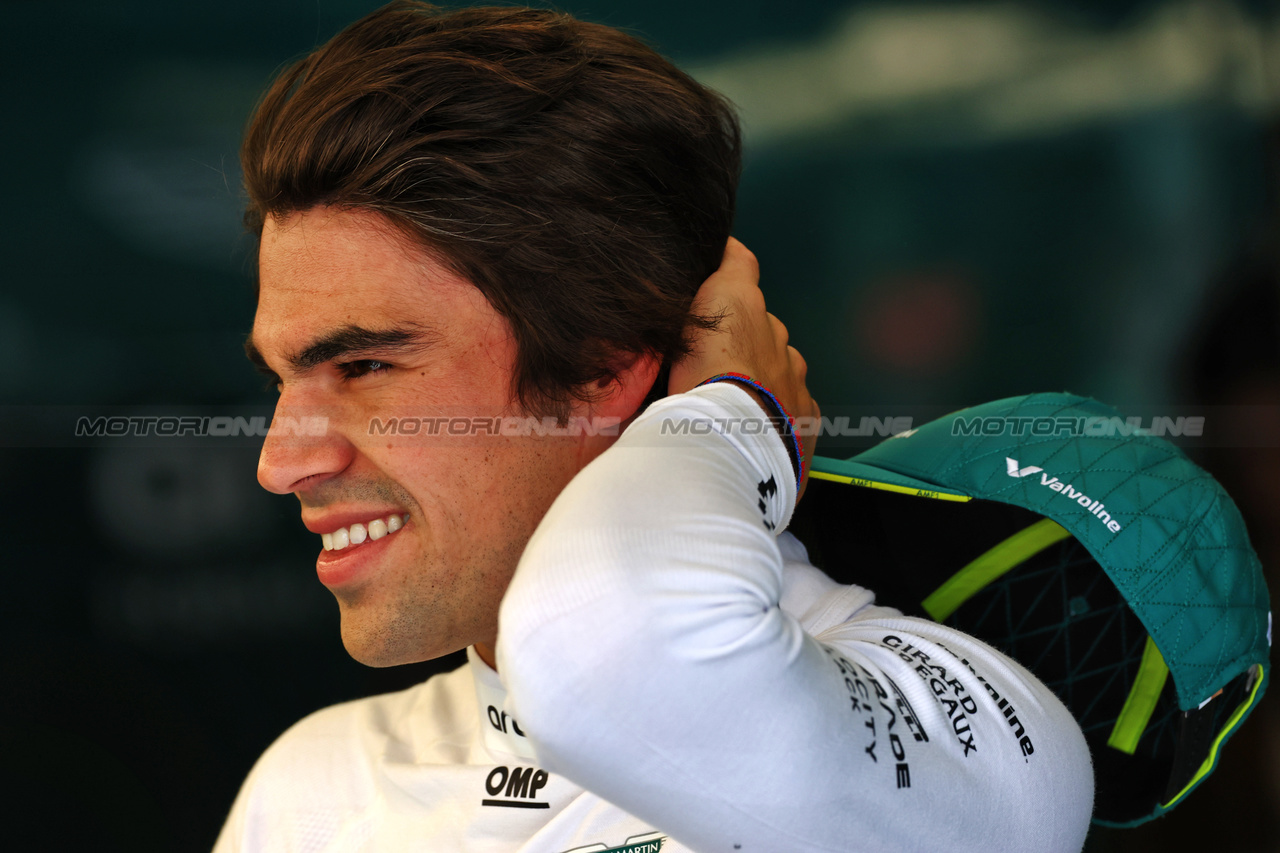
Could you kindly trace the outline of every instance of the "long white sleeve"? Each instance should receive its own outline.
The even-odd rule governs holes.
[[[1092,803],[1092,772],[1085,740],[1065,708],[1033,675],[987,646],[958,632],[875,605],[869,591],[836,586],[807,564],[799,544],[783,530],[796,494],[791,465],[778,437],[724,433],[725,418],[760,418],[760,409],[742,389],[722,382],[656,403],[562,492],[527,548],[501,609],[497,663],[512,706],[542,764],[703,853],[891,850],[1072,851],[1082,848]],[[696,419],[687,434],[672,434],[682,418]]]

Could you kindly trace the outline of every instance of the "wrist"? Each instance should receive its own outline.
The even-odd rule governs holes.
[[[698,387],[718,382],[731,382],[746,391],[756,402],[768,417],[771,424],[782,440],[788,452],[795,477],[797,498],[801,493],[806,472],[806,459],[803,442],[795,430],[795,420],[777,397],[766,387],[745,374],[735,373],[722,373],[698,383]]]

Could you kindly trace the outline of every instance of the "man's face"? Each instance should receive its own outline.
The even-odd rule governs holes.
[[[374,212],[317,208],[265,224],[260,249],[260,294],[251,341],[260,361],[281,379],[277,418],[328,417],[328,428],[322,437],[272,433],[264,443],[258,481],[271,492],[297,494],[304,523],[313,533],[360,538],[355,524],[364,527],[365,542],[325,551],[317,534],[317,575],[339,601],[343,642],[352,657],[379,667],[432,658],[475,643],[494,642],[499,603],[526,542],[555,497],[592,454],[581,438],[428,435],[424,426],[416,437],[371,434],[372,419],[500,416],[519,413],[511,382],[517,349],[508,325],[476,288],[415,247]],[[382,522],[408,515],[403,528],[383,534]]]

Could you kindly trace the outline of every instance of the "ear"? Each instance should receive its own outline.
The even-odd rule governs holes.
[[[602,417],[617,417],[624,423],[639,412],[658,376],[662,361],[655,353],[623,353],[618,355],[611,378],[599,380],[596,384],[590,409],[594,415]]]

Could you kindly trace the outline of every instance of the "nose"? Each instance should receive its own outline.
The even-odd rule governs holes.
[[[301,405],[282,394],[275,411],[271,425],[261,451],[257,474],[259,483],[270,492],[285,494],[305,490],[345,470],[352,460],[354,448],[342,433],[341,425],[316,406]]]

